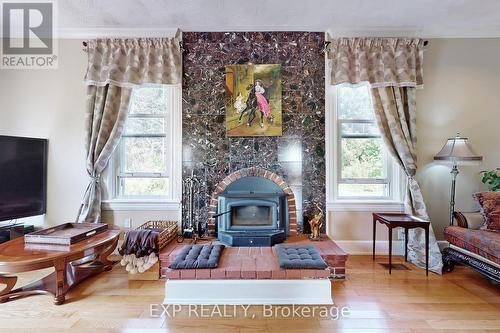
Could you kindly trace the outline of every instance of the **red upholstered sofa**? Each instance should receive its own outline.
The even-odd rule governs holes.
[[[500,283],[500,232],[498,231],[480,228],[483,224],[483,218],[479,212],[473,213],[455,213],[455,225],[446,227],[444,231],[445,238],[450,244],[443,252],[444,271],[452,271],[456,262],[464,264],[481,273],[493,281]]]

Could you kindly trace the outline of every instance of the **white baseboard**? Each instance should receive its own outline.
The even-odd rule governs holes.
[[[343,249],[346,253],[353,255],[372,255],[372,241],[345,240],[334,240],[335,243]],[[389,242],[387,241],[376,241],[376,254],[381,255],[388,255]],[[393,255],[404,255],[404,240],[397,240],[393,242]],[[446,241],[438,241],[438,245],[441,250],[450,244]]]
[[[221,305],[226,304],[230,305],[235,304],[255,305],[268,304],[293,304],[302,305],[309,304],[313,305],[328,304],[333,304],[331,287],[331,283],[329,279],[299,279],[295,280],[168,280],[166,283],[164,304],[195,305]]]
[[[345,240],[334,240],[334,242],[346,252],[352,255],[371,255],[372,251],[373,241]],[[384,255],[388,254],[389,245],[389,241],[376,241],[376,254]],[[404,255],[404,243],[401,239],[397,241],[393,241],[393,255]]]

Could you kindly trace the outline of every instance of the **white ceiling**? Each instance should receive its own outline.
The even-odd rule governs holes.
[[[500,37],[500,0],[325,0],[151,0],[59,0],[58,5],[58,24],[61,37],[92,37],[96,35],[134,36],[141,35],[163,35],[174,32],[178,28],[187,31],[327,31],[336,36],[408,36],[437,37]]]

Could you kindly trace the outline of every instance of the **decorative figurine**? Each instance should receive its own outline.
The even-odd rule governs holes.
[[[310,240],[315,241],[319,241],[321,240],[321,236],[320,231],[323,224],[323,219],[324,213],[320,206],[316,203],[315,205],[318,209],[320,213],[316,214],[309,222],[311,231],[310,237],[309,235]]]

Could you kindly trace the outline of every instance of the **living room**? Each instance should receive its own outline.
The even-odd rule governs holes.
[[[2,60],[0,70],[0,282],[0,331],[285,331],[427,332],[434,331],[497,331],[500,327],[500,259],[499,226],[500,152],[497,137],[500,95],[500,5],[495,1],[418,1],[413,3],[388,1],[228,2],[69,1],[41,1],[37,7],[13,1],[2,2]],[[300,306],[301,316],[294,316],[293,306]]]

